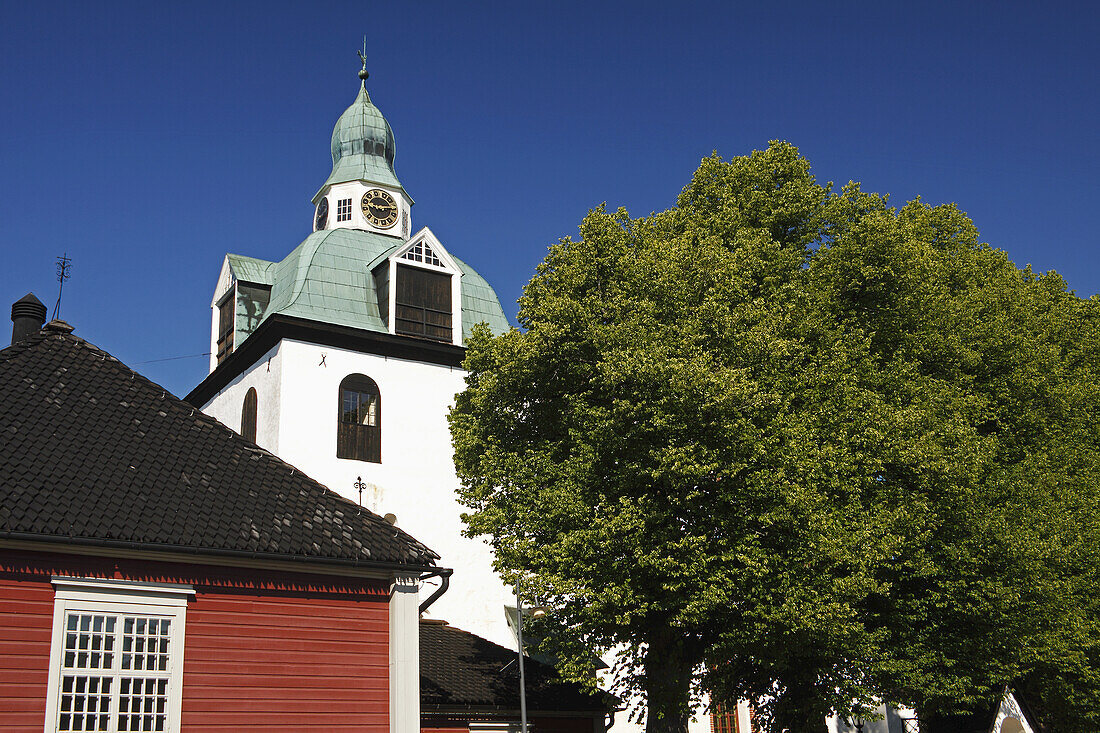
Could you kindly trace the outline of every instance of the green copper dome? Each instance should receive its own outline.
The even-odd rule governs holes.
[[[364,82],[355,101],[343,113],[337,121],[332,134],[331,145],[333,169],[321,190],[330,185],[359,180],[404,190],[394,173],[395,141],[391,127],[377,107],[372,103]]]

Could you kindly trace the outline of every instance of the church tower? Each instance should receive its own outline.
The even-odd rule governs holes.
[[[431,607],[431,614],[496,642],[513,645],[506,609],[515,601],[491,569],[491,553],[485,542],[463,538],[447,415],[456,394],[464,388],[463,345],[476,323],[485,323],[497,334],[510,327],[495,293],[477,272],[448,251],[427,226],[413,233],[411,209],[414,203],[394,171],[396,144],[391,127],[368,95],[364,62],[358,95],[337,121],[331,137],[332,171],[313,198],[312,233],[278,263],[230,253],[225,256],[212,300],[210,373],[186,399],[335,491],[377,513],[394,516],[397,524],[441,554],[440,566],[454,568],[449,590]],[[256,522],[286,523],[286,517],[256,517]],[[435,589],[421,589],[422,598]]]

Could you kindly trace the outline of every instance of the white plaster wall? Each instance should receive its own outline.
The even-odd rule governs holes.
[[[907,733],[905,721],[916,717],[916,712],[908,708],[880,705],[876,712],[880,719],[864,722],[863,733]],[[831,733],[856,733],[856,727],[848,724],[842,719],[835,717],[827,718],[827,730]]]
[[[459,369],[286,340],[280,344],[282,397],[277,455],[343,496],[358,502],[358,491],[353,487],[359,477],[370,487],[363,493],[363,505],[379,514],[395,513],[398,526],[442,555],[441,565],[455,569],[449,589],[432,607],[428,614],[513,649],[516,643],[507,623],[504,606],[515,601],[491,569],[492,553],[483,541],[463,538],[451,444],[446,416],[456,394],[464,388],[464,372]],[[336,458],[339,383],[349,374],[362,373],[378,383],[381,399],[381,464]],[[435,588],[427,587],[420,592],[424,599]]]
[[[237,377],[202,408],[205,413],[214,417],[235,431],[240,432],[243,403],[248,389],[255,388],[257,393],[257,445],[279,456],[280,405],[282,360],[279,345],[276,345],[246,371]]]
[[[1031,733],[1035,733],[1013,692],[1008,691],[1003,697],[992,729],[993,733]]]

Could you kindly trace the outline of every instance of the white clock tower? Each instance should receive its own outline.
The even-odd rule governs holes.
[[[438,565],[454,569],[449,588],[430,609],[431,614],[501,644],[514,645],[506,611],[515,601],[491,569],[491,553],[485,542],[463,538],[447,415],[456,394],[464,388],[463,345],[475,324],[485,323],[498,334],[509,327],[495,292],[475,271],[448,251],[427,227],[411,233],[411,208],[414,203],[394,173],[395,145],[393,131],[367,93],[365,63],[359,95],[336,122],[331,139],[332,171],[314,197],[313,231],[278,263],[234,254],[226,254],[212,301],[210,373],[186,399],[333,490],[379,514],[392,515],[398,525],[442,555]],[[267,517],[256,521],[285,522],[283,517]],[[422,588],[422,600],[435,589]]]

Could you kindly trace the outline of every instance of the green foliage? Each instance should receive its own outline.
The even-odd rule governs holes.
[[[709,690],[722,699],[760,699],[760,719],[797,731],[821,729],[826,713],[858,714],[886,699],[940,712],[976,704],[994,686],[1030,674],[1036,694],[1069,698],[1086,717],[1100,709],[1097,674],[1097,452],[1098,303],[1077,299],[1058,277],[1017,270],[1002,253],[979,243],[976,228],[958,208],[913,202],[898,210],[852,183],[838,194],[816,182],[795,147],[777,142],[745,158],[706,158],[672,210],[636,219],[599,208],[584,219],[579,238],[554,245],[520,299],[520,328],[498,337],[477,328],[467,348],[467,384],[450,417],[469,534],[488,536],[504,579],[554,608],[548,630],[568,676],[591,680],[591,652],[619,649],[618,690],[646,694],[649,730],[682,730],[691,691]]]

